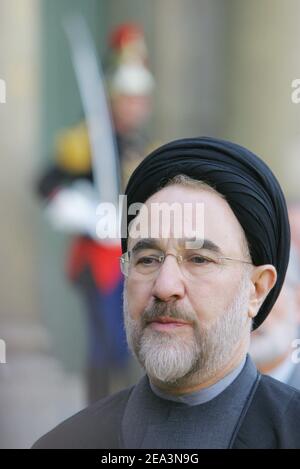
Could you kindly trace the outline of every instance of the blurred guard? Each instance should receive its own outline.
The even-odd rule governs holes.
[[[39,182],[38,193],[47,200],[46,215],[55,229],[77,235],[73,240],[67,262],[67,275],[84,296],[88,315],[89,340],[87,379],[88,401],[93,402],[109,393],[111,371],[126,372],[129,356],[123,327],[121,294],[123,282],[119,266],[119,258],[121,251],[119,242],[104,243],[97,240],[95,231],[96,225],[96,209],[98,202],[97,195],[93,187],[93,178],[89,138],[87,128],[84,122],[80,122],[75,126],[60,132],[55,141],[55,165],[44,174]],[[143,32],[138,24],[122,24],[112,33],[106,67],[107,82],[118,153],[120,158],[122,185],[125,185],[131,173],[146,153],[146,140],[141,131],[150,116],[154,81],[147,64],[147,52]]]

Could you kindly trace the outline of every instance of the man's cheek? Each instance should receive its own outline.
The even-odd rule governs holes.
[[[149,287],[146,285],[143,286],[134,284],[133,282],[128,282],[127,287],[127,297],[129,310],[133,318],[137,318],[142,315],[143,312],[146,308],[150,301],[151,296],[151,292],[149,291]]]
[[[140,320],[141,317],[145,308],[145,304],[142,298],[141,298],[136,294],[130,295],[129,293],[127,300],[128,309],[128,313],[132,319],[136,321]]]

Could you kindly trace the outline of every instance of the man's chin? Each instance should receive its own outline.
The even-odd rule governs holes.
[[[197,361],[197,352],[190,341],[180,340],[171,333],[152,331],[149,334],[145,333],[139,347],[134,353],[139,362],[146,372],[148,376],[157,382],[168,384],[182,383],[186,376],[190,376],[193,367]]]

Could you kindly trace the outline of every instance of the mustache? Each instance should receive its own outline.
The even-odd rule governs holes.
[[[154,303],[144,310],[144,312],[142,316],[141,321],[142,328],[144,328],[151,322],[157,319],[164,317],[169,317],[175,319],[193,322],[196,323],[197,319],[195,314],[192,312],[188,312],[179,307],[174,303],[167,303],[159,300],[155,300]]]

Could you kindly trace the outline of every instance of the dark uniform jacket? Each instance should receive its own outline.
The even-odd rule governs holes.
[[[197,416],[197,406],[188,409],[182,413],[183,419],[178,421],[178,425],[169,419],[170,413],[166,409],[174,403],[161,398],[154,394],[150,386],[148,377],[144,376],[137,385],[101,400],[62,423],[35,443],[34,449],[65,448],[80,449],[84,448],[105,449],[150,448],[174,448],[174,435],[179,434],[176,445],[177,449],[192,448],[201,448],[199,441],[200,428],[202,421]],[[217,398],[219,403],[222,402],[222,394],[233,397],[239,392],[239,387],[254,368],[255,372],[245,403],[226,447],[235,449],[250,448],[262,448],[266,449],[285,448],[300,448],[300,392],[294,388],[257,372],[252,362],[248,359],[241,373],[231,385]],[[186,414],[189,422],[182,422]],[[210,409],[214,404],[214,399],[210,403]]]

